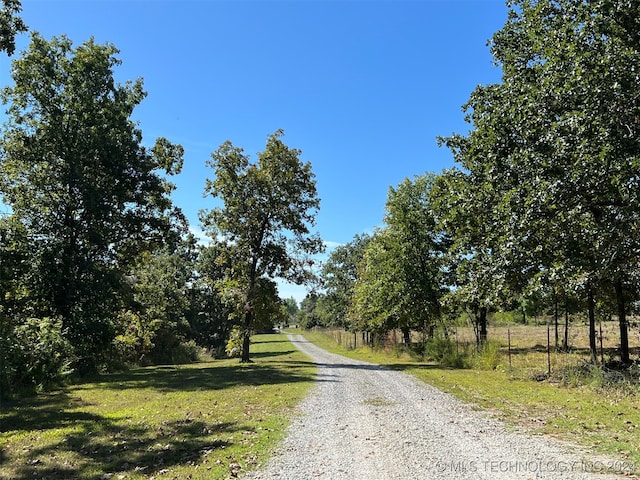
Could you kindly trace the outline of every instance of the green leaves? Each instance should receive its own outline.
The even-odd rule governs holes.
[[[503,69],[503,83],[476,88],[465,108],[473,130],[466,136],[454,135],[441,141],[451,149],[462,170],[447,172],[439,182],[446,197],[439,199],[442,217],[460,255],[459,272],[468,275],[461,292],[470,291],[479,296],[474,301],[487,304],[500,299],[496,292],[525,293],[543,277],[553,283],[546,288],[584,293],[585,285],[610,290],[613,279],[628,278],[629,272],[635,269],[640,246],[636,233],[639,218],[637,212],[638,172],[636,159],[640,152],[636,118],[640,118],[640,98],[637,92],[640,51],[630,29],[639,12],[637,4],[624,2],[565,0],[523,0],[510,2],[511,10],[505,26],[491,39],[492,54]],[[476,288],[469,288],[469,281],[476,282]]]
[[[226,141],[214,152],[207,164],[214,170],[214,180],[207,180],[204,194],[220,200],[222,204],[200,214],[201,220],[210,237],[222,241],[225,246],[221,255],[225,260],[227,281],[235,282],[243,293],[242,298],[243,305],[237,305],[237,310],[245,309],[245,327],[248,332],[255,318],[260,318],[264,309],[272,310],[265,298],[276,293],[267,280],[278,277],[300,284],[308,282],[312,277],[310,256],[322,252],[324,247],[320,237],[309,230],[315,224],[315,215],[319,207],[314,175],[310,163],[302,163],[299,158],[301,151],[286,146],[281,139],[283,133],[280,129],[268,138],[265,151],[258,154],[257,162],[251,163],[243,150]],[[248,340],[243,356],[243,361],[248,361]]]
[[[20,0],[2,0],[2,9],[0,9],[0,50],[5,51],[9,57],[15,52],[15,36],[20,33],[27,31],[27,27],[22,20],[19,15],[21,11],[21,4]]]
[[[23,56],[13,62],[12,75],[15,84],[3,90],[3,101],[9,105],[5,134],[0,143],[0,194],[11,209],[13,219],[24,227],[32,254],[31,271],[22,277],[30,292],[31,306],[39,316],[58,316],[62,318],[63,330],[79,352],[90,364],[111,340],[113,333],[112,318],[120,299],[117,294],[122,287],[121,278],[140,252],[174,240],[184,226],[182,214],[174,208],[168,195],[173,188],[159,173],[178,173],[182,163],[183,148],[161,138],[149,152],[141,144],[142,134],[129,116],[145,96],[140,80],[122,85],[115,82],[113,69],[120,64],[115,46],[109,44],[99,45],[92,39],[75,48],[67,37],[58,37],[48,41],[34,33],[31,44]]]
[[[440,313],[440,300],[444,292],[443,281],[443,256],[445,238],[439,229],[431,200],[434,175],[417,176],[412,180],[406,179],[396,188],[390,188],[386,205],[385,227],[376,232],[366,246],[357,270],[357,279],[353,288],[353,299],[350,314],[353,320],[360,328],[381,332],[394,328],[423,330],[436,323]]]

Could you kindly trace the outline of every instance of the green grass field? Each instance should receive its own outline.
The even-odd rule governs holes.
[[[281,439],[298,403],[306,394],[313,383],[315,368],[304,355],[293,348],[284,335],[261,335],[253,338],[251,364],[240,364],[236,358],[189,365],[141,368],[118,374],[108,375],[56,392],[3,405],[0,411],[0,479],[149,479],[154,478],[183,479],[226,479],[242,470],[253,468],[265,460]]]

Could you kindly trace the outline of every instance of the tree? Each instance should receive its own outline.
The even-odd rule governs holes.
[[[366,247],[371,239],[371,235],[364,234],[355,236],[349,243],[336,247],[330,254],[321,271],[322,285],[326,292],[325,302],[332,325],[343,327],[350,327],[348,313],[353,297],[353,292],[356,282],[358,265],[362,260]]]
[[[432,330],[441,312],[441,299],[445,292],[443,277],[443,259],[449,240],[440,228],[435,212],[432,200],[432,194],[435,178],[434,174],[424,174],[410,179],[406,179],[395,188],[389,189],[384,220],[393,238],[393,251],[397,257],[396,262],[400,268],[400,277],[403,288],[397,302],[400,308],[399,328],[403,331],[405,342],[410,343],[409,331],[413,329],[424,331]]]
[[[22,9],[21,0],[2,0],[2,9],[0,9],[0,51],[5,51],[9,57],[14,54],[15,48],[15,36],[20,33],[26,32],[27,28],[23,21],[19,15]]]
[[[224,244],[214,241],[206,246],[199,246],[195,269],[194,280],[189,290],[190,306],[187,315],[190,327],[190,338],[194,339],[198,345],[208,349],[216,356],[222,356],[233,326],[228,320],[231,313],[224,299],[221,288],[224,284],[224,277],[227,266],[219,262]]]
[[[300,304],[300,308],[296,315],[296,322],[299,323],[302,328],[309,329],[316,327],[325,327],[330,324],[330,314],[327,309],[327,298],[324,294],[313,291],[307,294]]]
[[[388,331],[398,326],[401,310],[400,300],[406,287],[404,275],[401,268],[395,241],[389,229],[385,228],[376,231],[368,243],[358,267],[357,279],[354,286],[353,293],[349,315],[351,324],[359,330],[373,333],[374,342],[379,342]]]
[[[155,252],[144,252],[131,271],[131,298],[126,302],[120,325],[122,338],[134,345],[137,363],[183,363],[194,358],[188,358],[186,345],[190,332],[188,317],[193,297],[190,291],[195,282],[196,245],[194,237],[190,235],[175,248],[164,247]]]
[[[494,36],[492,49],[494,56],[503,66],[504,80],[514,100],[520,101],[521,128],[530,132],[521,136],[523,154],[518,156],[518,168],[532,185],[529,206],[536,207],[556,233],[550,238],[556,242],[563,257],[572,259],[571,267],[579,272],[589,304],[592,357],[595,361],[593,313],[594,297],[599,289],[613,289],[617,298],[622,363],[629,364],[625,293],[632,293],[631,279],[640,247],[638,234],[640,194],[638,188],[640,145],[639,127],[640,105],[637,88],[640,78],[639,3],[630,2],[562,0],[563,1],[515,1],[505,27]]]
[[[225,246],[221,262],[229,265],[226,274],[226,290],[235,292],[236,304],[244,319],[242,362],[250,361],[250,334],[257,312],[260,287],[267,279],[282,278],[297,284],[307,283],[313,277],[310,268],[314,262],[309,256],[323,251],[323,243],[318,235],[310,233],[310,229],[315,223],[315,215],[319,207],[314,175],[310,163],[299,160],[300,150],[288,148],[282,141],[283,131],[279,130],[268,138],[265,151],[258,154],[257,163],[251,163],[241,148],[237,148],[227,141],[216,150],[207,163],[214,171],[214,180],[207,180],[204,194],[220,199],[223,205],[201,213],[201,220],[210,238],[224,238]]]
[[[492,53],[503,71],[503,84],[477,87],[466,107],[473,128],[467,137],[456,136],[445,139],[463,168],[467,189],[459,191],[478,205],[483,205],[481,244],[485,246],[483,261],[493,279],[493,291],[513,291],[543,287],[554,291],[581,292],[589,308],[591,356],[595,362],[595,313],[596,296],[606,295],[605,290],[614,289],[618,297],[622,361],[628,363],[625,308],[629,303],[638,251],[638,170],[640,101],[637,94],[640,65],[638,45],[638,5],[632,2],[565,0],[513,0],[506,25],[492,38]]]
[[[30,307],[37,316],[62,318],[62,327],[83,366],[94,369],[101,353],[113,338],[113,314],[120,306],[119,289],[124,285],[123,276],[141,251],[150,250],[167,241],[177,241],[185,223],[182,214],[172,205],[169,194],[174,187],[162,176],[179,172],[182,164],[182,148],[160,138],[151,150],[142,146],[142,134],[129,116],[145,96],[141,80],[122,85],[115,83],[113,71],[119,63],[116,47],[108,44],[98,45],[92,39],[74,49],[69,38],[61,37],[48,41],[33,33],[31,44],[23,57],[14,61],[12,71],[14,85],[2,90],[2,100],[9,105],[5,134],[0,143],[0,194],[10,208],[12,218],[25,229],[31,254],[30,270],[22,277],[30,296]]]
[[[405,342],[410,343],[410,330],[431,331],[440,314],[440,300],[444,292],[442,285],[442,259],[446,243],[438,228],[431,203],[431,190],[434,179],[433,175],[416,176],[413,180],[406,179],[396,188],[390,188],[386,205],[385,227],[378,230],[366,247],[358,269],[358,273],[354,288],[352,316],[361,322],[361,326],[380,335],[392,328],[401,328]]]
[[[297,302],[294,297],[289,297],[283,301],[283,313],[286,319],[286,323],[290,323],[295,318],[298,311],[299,311],[299,307]]]

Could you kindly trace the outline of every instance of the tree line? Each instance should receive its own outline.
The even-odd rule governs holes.
[[[501,83],[477,86],[464,108],[470,132],[439,138],[440,145],[450,148],[456,165],[438,174],[416,176],[389,190],[383,227],[370,234],[357,235],[351,242],[332,251],[322,271],[325,290],[306,298],[301,316],[307,324],[327,324],[371,332],[374,338],[392,329],[400,329],[408,340],[411,329],[431,334],[438,325],[444,332],[462,312],[472,318],[479,344],[487,339],[487,316],[492,310],[551,311],[556,323],[563,310],[567,323],[569,312],[586,311],[592,362],[597,362],[596,319],[599,314],[618,318],[621,364],[630,365],[628,314],[636,311],[639,298],[640,201],[640,3],[631,1],[511,0],[505,25],[488,42],[496,64],[502,71]],[[566,333],[562,346],[568,347]]]
[[[249,361],[249,332],[270,326],[284,316],[285,307],[278,297],[275,276],[302,284],[310,278],[310,256],[323,250],[322,240],[311,230],[319,204],[311,165],[300,160],[301,152],[284,144],[280,130],[268,137],[265,149],[254,163],[241,149],[225,141],[206,162],[213,172],[202,193],[222,201],[222,206],[202,211],[200,220],[210,239],[205,246],[189,232],[187,219],[170,198],[175,186],[170,179],[182,170],[184,148],[163,137],[146,147],[140,127],[132,120],[132,112],[147,96],[141,79],[119,84],[113,74],[120,63],[117,47],[89,40],[76,47],[66,35],[47,39],[32,31],[29,47],[11,63],[12,84],[0,92],[8,113],[0,143],[0,197],[6,208],[0,216],[0,398],[21,391],[35,391],[55,385],[71,374],[80,375],[140,365],[194,361],[203,347],[216,356],[238,346],[228,344],[239,338],[242,361]],[[21,4],[16,0],[5,0],[0,15],[1,48],[10,56],[15,51],[15,35],[28,30],[19,17]]]
[[[0,195],[6,207],[0,221],[0,397],[23,388],[46,388],[73,372],[81,374],[141,364],[190,361],[202,347],[212,352],[235,351],[248,362],[250,332],[284,321],[296,306],[278,299],[275,277],[301,284],[313,282],[315,258],[325,247],[313,230],[319,202],[311,163],[301,161],[301,150],[286,146],[281,129],[268,137],[264,150],[253,160],[229,141],[214,151],[207,163],[212,172],[203,192],[216,206],[201,213],[200,220],[210,242],[204,246],[189,234],[187,220],[171,199],[171,178],[182,170],[184,148],[161,136],[149,148],[131,114],[146,96],[141,79],[119,84],[113,74],[119,63],[117,47],[89,40],[76,47],[65,35],[47,40],[33,32],[30,45],[11,65],[12,84],[1,91],[8,112],[0,145]],[[439,173],[419,175],[389,189],[383,227],[333,250],[321,270],[322,288],[305,299],[298,314],[306,325],[329,324],[369,332],[374,339],[398,328],[408,342],[414,330],[431,336],[446,329],[463,311],[473,318],[479,344],[487,338],[487,316],[491,311],[520,309],[523,313],[551,305],[555,313],[586,310],[594,362],[596,313],[613,313],[620,323],[620,362],[629,365],[628,316],[638,301],[640,102],[639,5],[628,0],[518,0],[509,3],[509,18],[489,44],[503,75],[501,83],[477,86],[464,108],[470,131],[439,139],[451,151],[457,166]],[[0,49],[12,55],[15,35],[25,31],[18,0],[5,0],[0,15]]]

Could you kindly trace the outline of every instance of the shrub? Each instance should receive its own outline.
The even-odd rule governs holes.
[[[242,348],[244,336],[244,333],[242,329],[236,327],[232,329],[229,340],[228,341],[225,350],[227,357],[232,358],[240,358],[242,354]]]
[[[55,318],[29,318],[18,324],[13,324],[7,319],[2,320],[2,338],[0,342],[0,393],[5,397],[17,392],[32,393],[46,390],[63,383],[66,377],[72,373],[71,365],[74,361],[72,345],[64,338],[62,331],[62,320]]]
[[[440,365],[456,368],[466,368],[468,365],[468,361],[466,352],[459,353],[455,342],[449,338],[442,336],[437,336],[428,340],[425,345],[424,352],[425,357],[438,362]]]
[[[487,340],[482,346],[475,358],[475,362],[478,368],[484,370],[495,370],[500,364],[502,357],[500,350],[501,346],[500,343],[494,340]]]
[[[195,341],[191,340],[189,341],[180,343],[173,349],[172,354],[173,364],[185,364],[194,362],[199,359],[201,349],[196,345]]]

